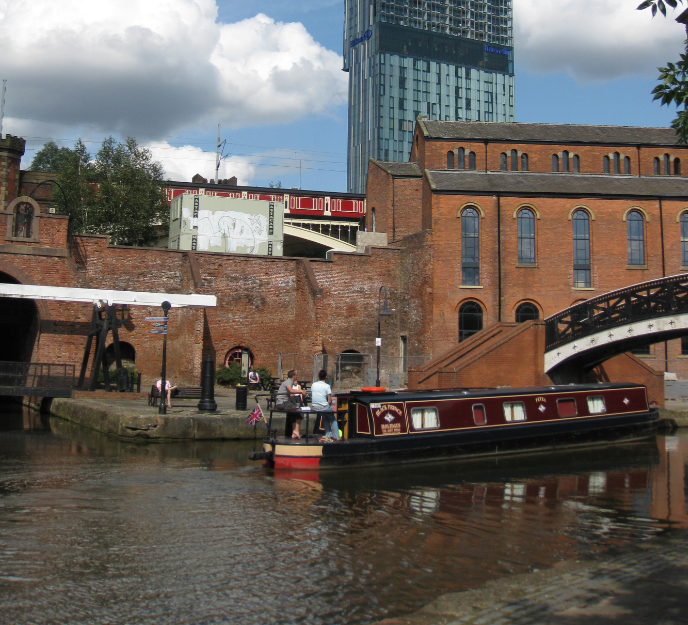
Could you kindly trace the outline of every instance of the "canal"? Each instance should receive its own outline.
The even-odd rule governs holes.
[[[380,469],[352,470],[278,477],[245,458],[258,444],[242,442],[139,445],[119,442],[65,422],[5,404],[0,415],[0,622],[54,624],[328,623],[367,623],[414,612],[441,594],[476,588],[490,581],[637,544],[664,532],[687,530],[686,497],[687,431],[633,446],[469,463],[451,462]]]

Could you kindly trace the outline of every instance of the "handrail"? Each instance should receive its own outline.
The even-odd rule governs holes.
[[[25,388],[75,388],[75,366],[67,364],[14,362],[0,361],[0,387]]]

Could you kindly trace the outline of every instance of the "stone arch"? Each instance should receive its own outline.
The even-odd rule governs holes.
[[[632,206],[624,211],[622,218],[622,222],[626,222],[628,214],[633,211],[636,211],[642,214],[646,223],[649,223],[650,221],[649,215],[647,213],[644,209],[638,206]]]
[[[588,207],[584,205],[576,205],[569,211],[568,216],[568,220],[571,221],[573,213],[578,210],[583,210],[587,212],[590,217],[591,221],[596,221],[595,216],[593,211]]]
[[[520,211],[526,209],[530,209],[534,213],[537,220],[540,220],[540,214],[538,210],[534,205],[527,203],[523,203],[516,207],[513,213],[513,218],[516,219]]]
[[[461,218],[462,212],[467,208],[475,208],[483,219],[485,218],[485,213],[481,206],[474,202],[469,202],[462,205],[457,211],[457,218]]]

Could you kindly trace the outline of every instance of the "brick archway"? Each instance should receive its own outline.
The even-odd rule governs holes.
[[[0,273],[4,273],[18,282],[16,283],[27,285],[34,285],[36,284],[32,278],[21,269],[2,259],[0,259]],[[33,300],[36,306],[39,322],[48,321],[51,319],[48,303],[43,300]]]

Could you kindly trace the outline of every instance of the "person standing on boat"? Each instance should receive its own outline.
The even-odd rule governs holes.
[[[297,374],[297,370],[289,370],[287,378],[280,386],[276,396],[276,401],[275,405],[278,410],[283,410],[287,412],[286,417],[285,436],[300,439],[300,425],[302,418],[298,412],[292,412],[298,410],[304,399],[306,394],[298,385]]]
[[[311,406],[313,410],[322,414],[323,421],[326,438],[340,439],[339,433],[339,429],[336,416],[331,407],[332,401],[332,393],[330,385],[326,381],[328,372],[324,369],[319,372],[318,376],[319,380],[313,384],[311,388],[312,400]]]

